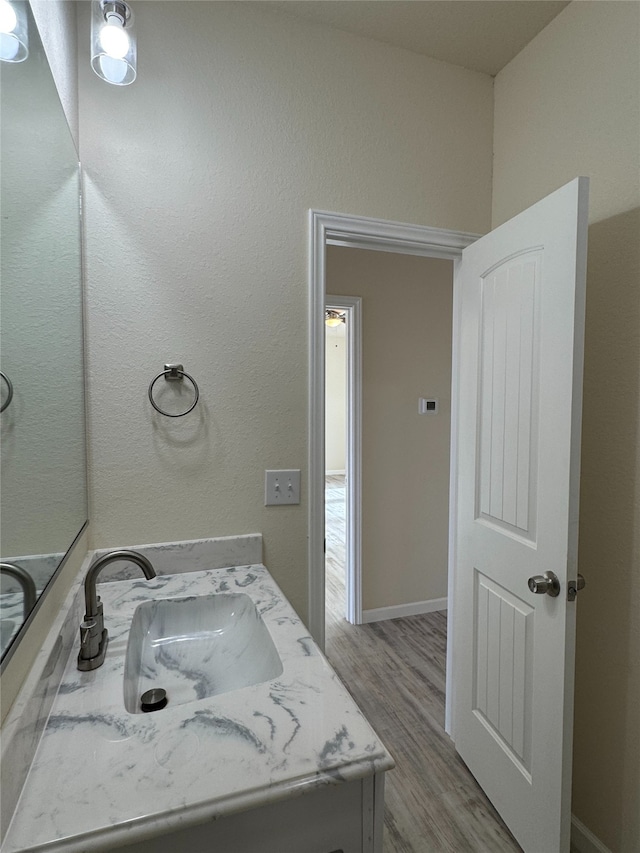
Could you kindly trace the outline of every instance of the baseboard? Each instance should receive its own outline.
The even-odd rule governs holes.
[[[362,623],[368,623],[411,616],[424,614],[447,609],[447,597],[435,599],[373,609],[362,611]]]
[[[325,472],[325,476],[340,475],[345,475],[346,473],[346,469],[342,468],[344,469],[330,470],[326,470]]]
[[[572,815],[571,840],[572,849],[577,853],[612,853],[575,815]]]

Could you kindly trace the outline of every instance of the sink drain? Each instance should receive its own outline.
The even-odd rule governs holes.
[[[152,688],[141,695],[141,708],[142,712],[151,712],[161,710],[167,705],[168,701],[166,690],[162,688]]]

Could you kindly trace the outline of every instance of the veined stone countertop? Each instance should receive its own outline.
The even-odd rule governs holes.
[[[263,565],[253,565],[100,584],[99,588],[110,638],[105,664],[93,672],[81,673],[76,667],[77,642],[72,651],[20,799],[2,846],[2,853],[22,851],[104,851],[229,814],[298,795],[321,786],[356,779],[393,768],[393,761]],[[130,714],[124,708],[123,681],[126,648],[133,611],[143,601],[214,593],[243,592],[253,599],[274,641],[283,665],[282,675],[270,681],[146,714]]]

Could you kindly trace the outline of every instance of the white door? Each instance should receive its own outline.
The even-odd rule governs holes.
[[[564,853],[569,850],[575,622],[575,602],[567,590],[577,578],[577,544],[588,189],[588,179],[579,177],[465,249],[456,274],[461,301],[456,533],[455,537],[454,734],[458,751],[526,853]],[[532,582],[538,593],[531,591],[528,580],[552,571],[559,578],[559,596],[544,593],[545,582]]]

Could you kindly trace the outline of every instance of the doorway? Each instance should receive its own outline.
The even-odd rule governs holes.
[[[326,328],[326,423],[327,620],[343,618],[356,625],[447,609],[447,574],[453,261],[349,247],[327,246],[327,321],[335,325]],[[347,547],[339,541],[339,522],[346,523]],[[346,585],[349,608],[335,594]],[[355,345],[360,357],[355,365],[351,355]],[[343,503],[345,467],[347,502]],[[356,407],[362,417],[352,417]],[[335,551],[342,544],[343,556]]]
[[[326,344],[325,353],[325,501],[326,535],[334,536],[334,550],[326,549],[325,593],[332,595],[331,611],[335,618],[343,618],[355,625],[362,623],[361,562],[362,441],[362,299],[347,295],[328,295],[325,313]]]
[[[439,258],[457,261],[463,249],[477,239],[478,235],[315,211],[310,211],[310,354],[309,451],[309,625],[314,638],[323,648],[325,635],[325,531],[324,527],[325,447],[325,358],[326,254],[326,246],[375,249],[379,251]],[[447,680],[450,685],[453,648],[449,641],[447,651]],[[451,691],[447,691],[447,730],[450,734]],[[455,378],[457,331],[453,329],[453,374]],[[452,601],[453,572],[448,570],[448,599]],[[452,386],[452,420],[455,416],[456,388]],[[456,494],[450,488],[450,507],[454,509]],[[452,612],[450,608],[448,634],[451,639]],[[449,541],[449,562],[453,561],[452,545]],[[456,446],[452,435],[451,453],[455,453]],[[454,317],[457,296],[454,290]]]
[[[325,589],[326,621],[348,619],[346,600],[347,578],[347,515],[346,508],[347,442],[348,437],[347,422],[347,345],[349,330],[347,313],[328,295],[325,316],[325,536],[326,543],[325,562]],[[330,634],[330,626],[326,624],[326,634]]]

